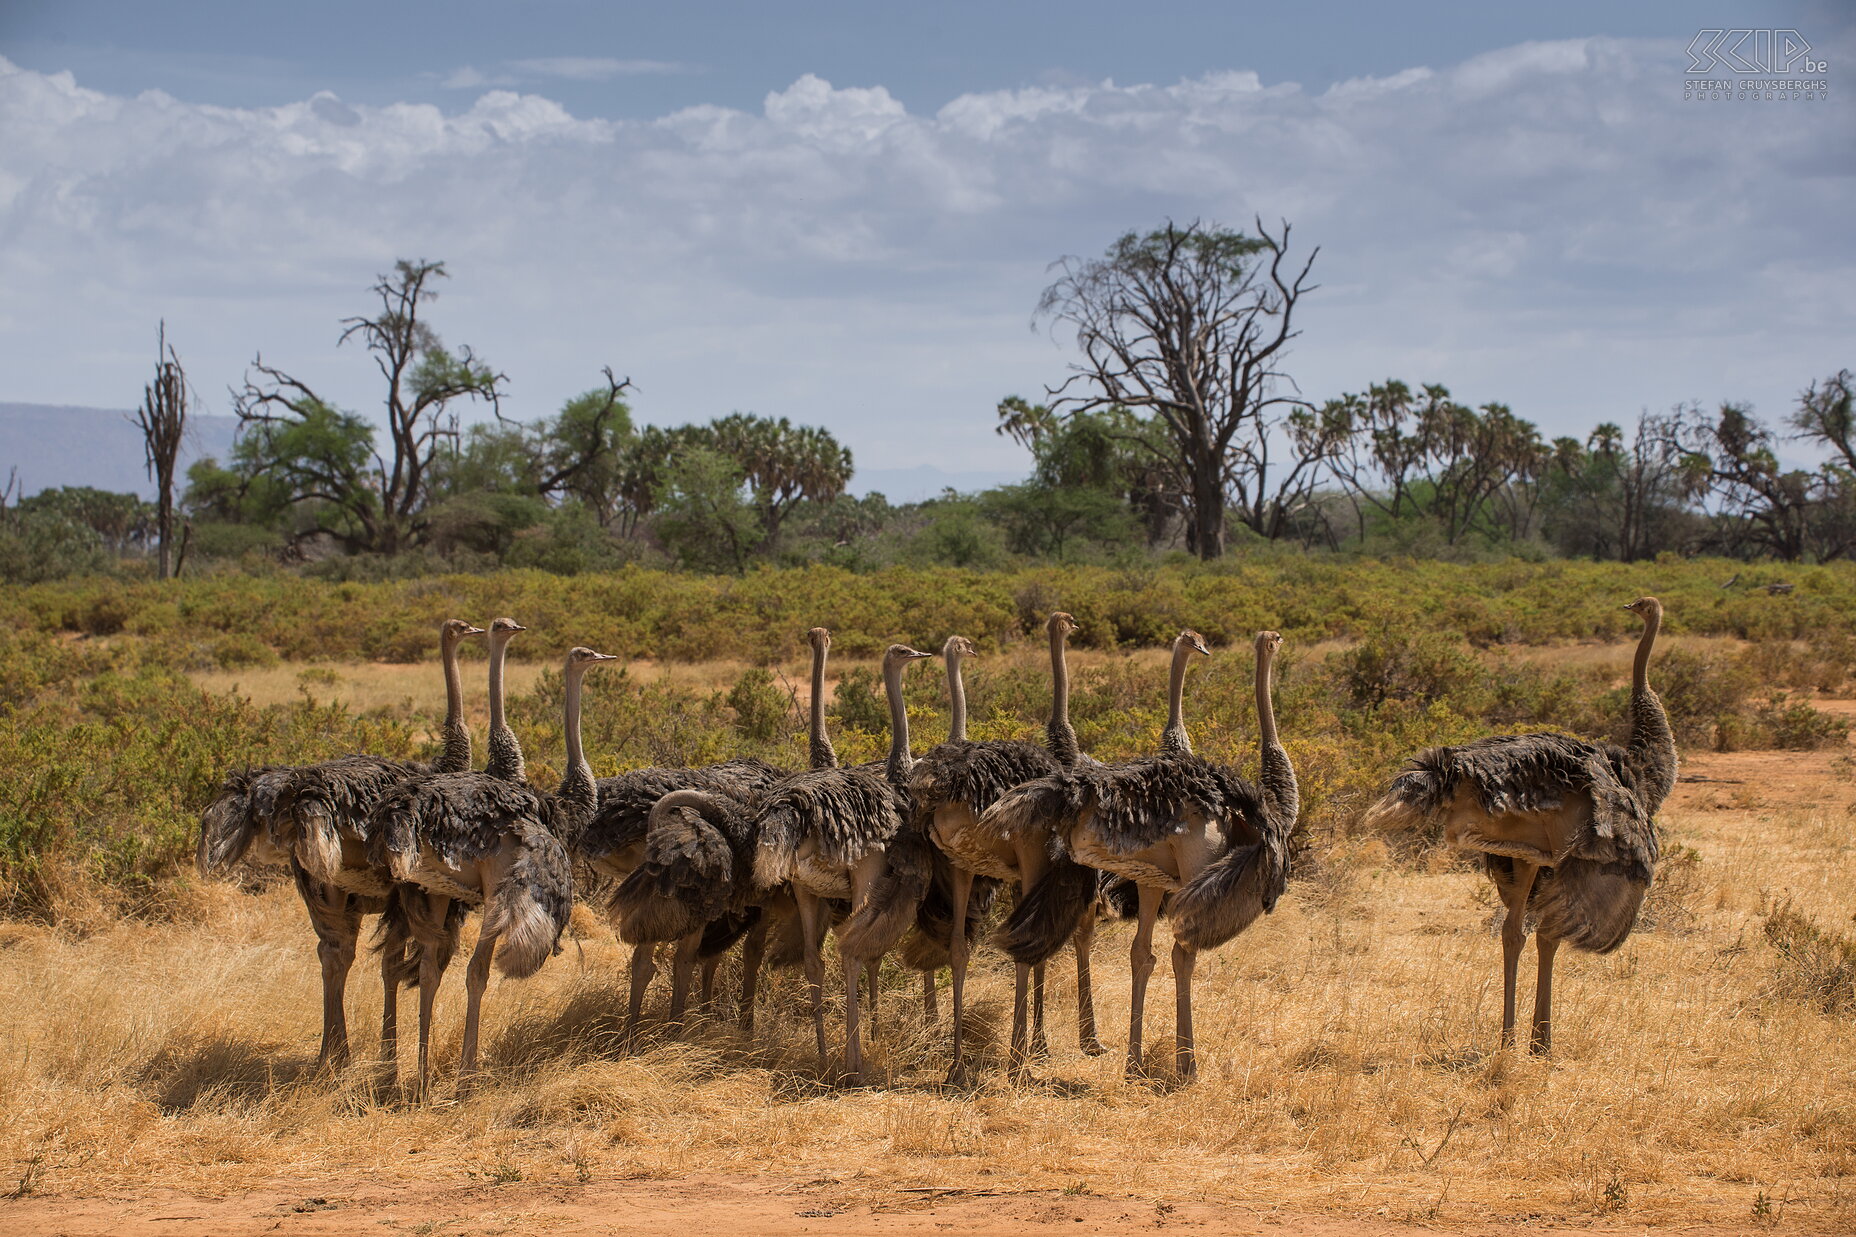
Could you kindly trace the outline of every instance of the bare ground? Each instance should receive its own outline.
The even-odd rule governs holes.
[[[1155,1232],[1284,1237],[1404,1237],[1435,1232],[1436,1227],[1383,1220],[1325,1217],[1223,1202],[1088,1197],[1061,1193],[947,1190],[892,1191],[873,1200],[828,1181],[765,1181],[697,1176],[673,1182],[640,1181],[575,1185],[433,1186],[421,1183],[283,1181],[221,1199],[157,1189],[119,1198],[0,1201],[0,1223],[13,1234],[59,1234],[65,1237],[142,1237],[199,1232],[234,1237],[275,1233],[291,1237],[376,1231],[463,1237],[509,1233],[670,1235],[729,1231],[771,1237],[806,1234],[939,1234],[952,1231],[986,1237],[1026,1234]],[[1469,1224],[1450,1231],[1481,1237],[1540,1232],[1534,1223]],[[1550,1231],[1568,1234],[1619,1234],[1651,1231],[1640,1225],[1552,1225]],[[1745,1226],[1682,1226],[1658,1230],[1705,1236],[1745,1233]]]

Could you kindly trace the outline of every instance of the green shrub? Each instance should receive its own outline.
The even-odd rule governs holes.
[[[790,697],[775,686],[772,674],[765,669],[756,667],[745,670],[727,695],[727,704],[734,710],[736,730],[747,739],[763,743],[774,741],[790,723]]]

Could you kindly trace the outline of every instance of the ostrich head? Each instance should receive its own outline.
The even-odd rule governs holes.
[[[1283,638],[1278,632],[1267,630],[1257,632],[1255,639],[1256,650],[1259,655],[1272,654],[1279,650],[1283,642]]]
[[[506,640],[518,633],[528,629],[511,618],[503,617],[497,617],[492,620],[489,630],[491,640]]]
[[[476,627],[463,620],[453,618],[445,621],[441,626],[441,640],[449,645],[468,637],[484,634],[484,629]]]
[[[1184,629],[1176,639],[1176,645],[1183,644],[1200,654],[1206,656],[1210,656],[1210,650],[1201,635],[1192,629]]]
[[[1653,617],[1660,617],[1663,612],[1662,603],[1657,598],[1650,596],[1643,596],[1622,607],[1647,620]]]
[[[617,655],[607,655],[582,646],[576,646],[567,654],[567,668],[571,671],[582,672],[588,667],[594,664],[618,660]]]
[[[963,636],[955,635],[949,637],[945,643],[941,655],[948,659],[977,655],[977,649],[970,640]]]
[[[814,627],[809,630],[807,634],[808,643],[814,651],[818,652],[829,649],[831,642],[831,635],[828,629],[821,627]]]
[[[902,644],[891,644],[885,651],[883,663],[886,670],[893,665],[905,665],[913,661],[934,656],[932,653],[924,652]]]
[[[1081,626],[1071,614],[1059,611],[1052,613],[1047,623],[1047,631],[1054,635],[1060,634],[1066,638],[1070,635],[1081,630]]]

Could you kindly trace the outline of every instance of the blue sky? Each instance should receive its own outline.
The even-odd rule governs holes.
[[[1210,4],[1143,10],[1094,3],[637,6],[546,0],[486,5],[10,2],[0,8],[0,400],[126,406],[138,396],[162,315],[212,412],[255,351],[369,412],[370,366],[334,344],[337,318],[365,307],[365,286],[398,255],[443,257],[454,274],[432,316],[447,341],[471,344],[509,374],[515,415],[543,415],[611,364],[637,381],[639,415],[666,423],[744,409],[830,425],[871,468],[1012,469],[1023,457],[991,433],[993,402],[1063,378],[1067,342],[1028,329],[1049,262],[1169,218],[1292,220],[1298,244],[1323,246],[1290,372],[1315,400],[1391,376],[1444,383],[1471,402],[1501,399],[1554,434],[1686,400],[1746,399],[1777,416],[1808,380],[1855,363],[1856,41],[1842,3]],[[1829,101],[1683,102],[1685,48],[1702,25],[1797,28],[1828,63]]]

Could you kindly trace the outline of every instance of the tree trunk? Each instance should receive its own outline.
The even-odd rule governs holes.
[[[1199,454],[1193,468],[1193,549],[1202,560],[1209,561],[1222,557],[1225,547],[1225,522],[1223,472],[1218,456],[1208,450]]]

